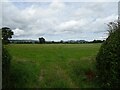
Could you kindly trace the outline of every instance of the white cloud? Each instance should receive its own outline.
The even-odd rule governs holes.
[[[64,8],[66,6],[61,2],[59,1],[61,0],[55,0],[50,4],[50,8],[55,9]]]
[[[112,21],[118,20],[117,19],[117,15],[113,15],[115,14],[102,18],[98,18],[93,22],[88,25],[87,30],[91,29],[90,30],[90,32],[106,32],[108,28],[107,24]]]
[[[67,31],[70,32],[74,32],[79,30],[80,32],[80,28],[87,24],[87,21],[85,20],[81,20],[83,19],[76,21],[78,20],[72,20],[65,22],[63,22],[57,26],[56,25],[56,30],[63,32]]]
[[[59,0],[54,0],[54,2],[48,3],[49,2],[44,3],[40,2],[41,3],[33,3],[29,2],[18,4],[21,2],[17,3],[13,3],[11,2],[7,3],[3,3],[3,9],[2,13],[3,19],[3,26],[7,26],[11,28],[15,33],[14,39],[17,35],[17,38],[31,38],[36,39],[40,37],[41,36],[46,36],[48,40],[54,39],[51,37],[53,37],[56,39],[60,39],[60,37],[63,37],[63,39],[67,39],[71,38],[72,39],[77,38],[82,39],[80,38],[89,39],[84,37],[86,36],[88,37],[91,36],[86,34],[89,32],[97,33],[99,32],[103,32],[107,31],[105,23],[108,23],[109,21],[113,21],[116,19],[117,15],[117,3],[86,3],[80,2],[82,3],[77,3],[73,2],[69,3],[60,2]],[[90,38],[93,39],[92,35]],[[18,8],[20,7],[25,7],[23,8]],[[94,36],[97,38],[97,37],[95,34]],[[112,7],[112,11],[111,9]]]
[[[120,0],[59,0],[62,2],[118,2]],[[16,0],[18,1],[14,0],[8,0],[10,1],[6,0],[3,0],[3,2],[50,2],[55,0]]]
[[[23,32],[25,31],[18,28],[14,29],[13,31],[16,37],[17,36],[24,35],[25,32]]]

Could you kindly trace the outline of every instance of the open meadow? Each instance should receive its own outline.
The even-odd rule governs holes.
[[[100,86],[96,85],[95,78],[95,58],[99,49],[101,45],[102,44],[10,44],[6,46],[8,50],[12,57],[11,64],[11,69],[10,67],[11,73],[11,77],[10,75],[11,83],[11,87],[30,88],[95,88]]]

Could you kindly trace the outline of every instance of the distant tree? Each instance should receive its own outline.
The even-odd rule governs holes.
[[[63,43],[63,40],[61,40],[60,43]]]
[[[42,43],[40,44],[45,43],[45,39],[42,37],[40,38],[39,39],[39,43]]]
[[[53,43],[55,43],[55,41],[50,42]]]
[[[100,43],[104,42],[104,40],[93,40],[92,43]]]
[[[3,27],[2,30],[2,43],[4,44],[8,44],[9,43],[9,39],[12,38],[13,33],[14,34],[11,29],[7,27]]]

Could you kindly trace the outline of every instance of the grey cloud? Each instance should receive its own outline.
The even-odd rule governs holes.
[[[108,22],[113,20],[116,19],[117,15],[117,10],[110,10],[112,9],[110,8],[115,8],[116,9],[117,5],[116,3],[73,3],[69,4],[61,2],[48,3],[46,8],[41,6],[44,6],[44,3],[40,3],[40,5],[34,3],[27,7],[25,7],[22,9],[20,9],[11,2],[8,3],[3,3],[2,17],[3,19],[3,26],[7,26],[11,28],[16,33],[18,33],[13,37],[16,38],[28,38],[33,37],[31,38],[36,38],[40,36],[45,36],[50,38],[52,37],[46,35],[50,35],[54,36],[59,39],[61,37],[59,36],[64,36],[64,39],[69,38],[82,37],[80,38],[87,36],[85,33],[94,32],[92,33],[96,32],[97,33],[106,31],[106,27],[105,23],[109,23]],[[98,37],[95,35],[94,35],[94,36]]]

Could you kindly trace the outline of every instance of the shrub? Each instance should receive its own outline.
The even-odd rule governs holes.
[[[8,52],[3,46],[2,49],[2,87],[4,88],[8,88],[9,86],[9,82],[10,68],[10,63],[11,57]]]
[[[102,45],[100,49],[98,54],[97,55],[96,60],[97,64],[96,65],[98,78],[97,79],[101,87],[112,88],[119,88],[120,86],[120,26],[118,26],[118,23],[110,23],[109,26],[110,27],[109,30],[109,35],[105,42]]]
[[[4,88],[8,88],[10,84],[9,83],[10,67],[10,63],[11,57],[7,50],[6,49],[4,45],[9,43],[9,39],[12,38],[13,33],[11,29],[7,27],[4,27],[0,29],[1,31],[2,29],[2,45],[3,43],[2,48],[2,87]]]

